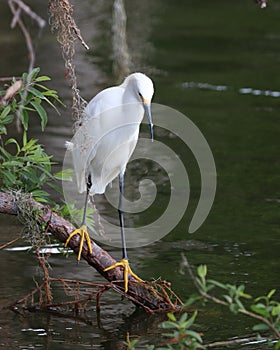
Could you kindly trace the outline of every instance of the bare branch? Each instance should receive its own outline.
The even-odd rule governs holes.
[[[18,80],[19,79],[21,78],[19,77],[0,77],[0,81],[6,82],[4,81],[10,81],[14,79]]]
[[[0,246],[0,250],[4,249],[11,245],[17,241],[21,239],[21,237],[16,237],[16,238]]]
[[[30,72],[34,68],[35,58],[35,54],[33,46],[31,37],[26,27],[23,22],[19,16],[20,15],[20,11],[18,11],[14,5],[14,0],[9,0],[8,3],[12,13],[13,13],[14,17],[12,21],[12,25],[13,24],[17,23],[19,26],[25,38],[26,43],[29,55],[29,67],[28,71]]]
[[[9,1],[12,2],[18,5],[18,11],[23,10],[31,19],[35,20],[40,28],[42,28],[46,25],[46,21],[33,11],[32,12],[31,8],[22,1],[20,0],[13,0]],[[14,23],[14,18],[13,21],[14,25],[16,25],[16,23]]]
[[[219,347],[217,348],[224,347],[228,347],[233,346],[238,344],[243,345],[241,344],[245,345],[245,343],[255,342],[257,341],[266,340],[264,339],[263,339],[258,336],[258,337],[239,338],[226,341],[219,341],[207,344],[204,344],[204,347],[207,348],[212,348]]]
[[[23,22],[19,16],[21,11],[14,6],[14,0],[9,0],[8,3],[10,7],[12,14],[13,12],[14,17],[12,21],[12,25],[18,24],[25,38],[26,44],[28,50],[29,62],[28,72],[30,73],[33,70],[35,62],[35,52],[33,46],[31,37],[26,27]],[[16,116],[17,114],[16,124],[18,132],[22,131],[21,130],[21,123],[20,123],[24,102],[28,93],[26,88],[23,92],[22,97],[19,108],[17,111]]]

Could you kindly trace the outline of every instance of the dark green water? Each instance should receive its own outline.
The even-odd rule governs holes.
[[[174,108],[188,116],[199,128],[208,142],[215,159],[217,171],[217,189],[215,201],[208,218],[195,234],[188,234],[188,227],[200,195],[200,179],[196,162],[189,150],[181,141],[156,128],[155,133],[156,139],[172,147],[184,162],[189,174],[191,194],[189,206],[183,219],[170,234],[160,241],[148,246],[131,250],[129,256],[134,269],[144,279],[161,276],[172,283],[173,288],[183,300],[194,290],[188,276],[178,274],[182,251],[194,268],[201,263],[207,264],[210,278],[234,284],[245,284],[248,292],[255,296],[266,294],[271,289],[276,287],[279,300],[279,278],[280,224],[279,205],[280,191],[279,182],[280,167],[279,144],[280,77],[278,73],[280,60],[280,45],[279,2],[271,0],[267,9],[261,10],[251,1],[156,1],[151,5],[148,1],[138,2],[132,1],[128,4],[128,39],[136,69],[145,72],[153,78],[155,85],[154,101]],[[91,325],[76,320],[40,314],[21,317],[8,311],[0,313],[0,347],[14,349],[67,349],[71,347],[95,349],[121,349],[128,330],[132,337],[139,337],[139,350],[157,339],[159,318],[135,312],[133,306],[112,293],[103,298],[100,326],[93,309],[90,315]],[[76,20],[93,51],[85,54],[78,44],[76,65],[81,93],[85,99],[90,99],[96,92],[112,83],[110,51],[110,6],[100,2],[84,1],[76,4]],[[32,277],[36,271],[36,263],[31,253],[16,251],[1,251],[1,282],[0,299],[1,306],[20,297],[35,287]],[[245,318],[233,316],[223,309],[209,305],[199,313],[198,326],[203,333],[206,342],[224,340],[237,336],[250,336],[252,322]],[[9,29],[8,11],[3,2],[0,6],[1,29],[0,40],[3,50],[0,60],[0,76],[18,75],[26,68],[25,50],[20,33]],[[64,102],[70,106],[71,101],[70,90],[64,79],[63,63],[55,40],[46,29],[37,44],[38,57],[37,64],[41,66],[42,73],[50,75]],[[50,122],[45,135],[40,138],[58,162],[62,162],[64,151],[64,141],[71,137],[70,109],[62,111],[62,116],[50,115]],[[96,281],[102,281],[101,277],[82,263],[77,267],[74,256],[67,260],[58,254],[49,259],[53,267],[52,275]],[[151,177],[156,183],[160,183],[157,200],[151,212],[146,211],[134,220],[137,225],[152,219],[167,205],[168,181],[163,171],[154,171],[152,166],[147,165]],[[14,219],[1,216],[1,244],[15,237],[22,228]],[[134,166],[128,169],[127,184],[128,192],[135,184]],[[36,3],[36,8],[45,16],[45,4]],[[108,247],[113,256],[120,257],[120,250]],[[109,206],[103,212],[117,218],[116,214]],[[32,132],[39,137],[39,126],[34,125]],[[264,349],[264,345],[253,345],[251,349]]]

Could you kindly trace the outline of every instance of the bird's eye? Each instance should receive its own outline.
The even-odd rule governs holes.
[[[144,99],[141,93],[139,91],[138,93],[142,101],[144,100]]]

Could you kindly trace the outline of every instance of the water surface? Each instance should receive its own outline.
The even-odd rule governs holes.
[[[162,240],[151,245],[128,251],[134,271],[145,279],[161,276],[172,283],[173,288],[184,301],[194,290],[188,276],[179,274],[182,251],[195,269],[198,264],[207,264],[210,277],[223,282],[246,285],[248,292],[255,296],[265,294],[272,288],[278,289],[276,296],[279,300],[279,254],[280,248],[279,231],[279,175],[280,171],[279,150],[279,93],[280,89],[279,64],[279,4],[273,0],[263,12],[251,1],[166,1],[157,0],[151,5],[146,1],[139,2],[131,1],[128,5],[128,41],[135,70],[144,71],[153,78],[156,89],[154,101],[174,108],[185,114],[198,126],[210,145],[217,167],[217,191],[214,205],[206,221],[195,234],[188,234],[188,227],[200,195],[200,176],[195,159],[187,147],[178,138],[156,127],[155,138],[173,148],[185,164],[190,178],[190,201],[185,216],[172,232]],[[122,349],[127,332],[133,337],[139,337],[139,350],[160,337],[157,325],[161,318],[146,315],[136,311],[132,305],[110,292],[102,300],[101,320],[98,321],[93,304],[86,321],[45,314],[30,314],[20,316],[9,311],[2,311],[0,317],[1,347],[13,349],[67,349],[71,347],[97,349]],[[111,6],[101,1],[84,1],[79,4],[75,2],[76,20],[91,48],[86,54],[77,43],[76,67],[82,96],[88,100],[99,90],[113,83],[111,52]],[[55,38],[45,29],[37,42],[37,62],[43,74],[49,74],[67,107],[60,116],[51,111],[46,132],[42,136],[35,120],[32,129],[33,137],[38,137],[61,167],[64,154],[64,142],[71,138],[71,92],[64,78],[64,67]],[[1,306],[26,295],[34,286],[33,275],[40,278],[33,252],[1,250]],[[161,213],[168,203],[169,186],[168,175],[154,164],[132,163],[127,170],[126,189],[128,198],[136,198],[135,183],[143,176],[152,178],[158,186],[157,202],[148,210],[136,216],[127,215],[127,223],[138,225],[148,222]],[[233,316],[223,309],[211,305],[200,311],[198,326],[207,341],[215,341],[251,334],[252,321],[241,317]],[[1,45],[5,48],[0,59],[0,76],[19,75],[27,67],[26,53],[20,32],[9,30],[10,15],[6,5],[1,4]],[[77,264],[73,255],[67,260],[60,254],[51,256],[52,275],[68,278],[82,278],[89,281],[102,281],[101,277],[84,263]],[[19,235],[22,229],[17,220],[1,215],[1,244]],[[99,198],[100,211],[116,223],[117,213],[103,198]],[[46,18],[45,4],[29,1]],[[120,249],[106,247],[114,257],[120,258]],[[265,345],[253,345],[254,350]],[[25,241],[17,245],[26,246]]]

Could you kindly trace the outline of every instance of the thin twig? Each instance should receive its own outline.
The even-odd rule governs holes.
[[[11,2],[13,2],[17,4],[18,5],[18,9],[23,10],[31,19],[35,20],[40,28],[42,28],[46,25],[46,21],[41,17],[33,11],[32,12],[31,8],[22,1],[20,0],[11,0]],[[15,22],[14,25],[16,24]]]
[[[259,337],[249,337],[247,338],[239,338],[226,341],[219,341],[202,345],[206,348],[222,347],[226,347],[233,346],[238,344],[242,344],[259,341],[266,341],[266,340]]]
[[[32,41],[31,36],[25,25],[20,17],[22,12],[29,16],[31,19],[36,21],[40,29],[44,28],[46,21],[38,15],[28,6],[21,0],[9,0],[8,3],[9,6],[13,15],[13,18],[11,24],[11,29],[18,25],[24,36],[28,53],[29,62],[28,71],[29,74],[34,68],[35,60],[35,52]],[[19,133],[21,130],[21,122],[20,122],[25,100],[26,100],[28,92],[27,93],[27,88],[30,82],[31,81],[27,81],[22,96],[20,103],[19,110],[18,108],[16,115],[17,115],[16,126]]]
[[[29,55],[29,66],[28,71],[31,72],[34,67],[35,59],[35,54],[33,46],[31,37],[26,27],[20,17],[18,17],[19,15],[17,10],[14,5],[14,0],[9,0],[8,3],[10,7],[11,11],[16,18],[16,22],[19,26],[25,38],[26,43]],[[14,21],[13,19],[12,24]]]
[[[0,81],[6,82],[4,81],[10,81],[14,79],[18,80],[19,79],[21,78],[19,77],[0,77]]]
[[[239,312],[252,318],[258,319],[259,320],[267,325],[274,333],[277,337],[279,339],[280,337],[280,333],[269,320],[262,316],[249,311],[245,309],[240,309]]]
[[[21,13],[21,9],[19,8],[17,8],[13,14],[14,14],[10,27],[12,28],[10,29],[14,29],[16,25],[19,20]],[[13,1],[11,0],[10,2],[12,5]]]
[[[20,239],[22,238],[20,237],[18,237],[0,246],[0,250],[5,249],[6,248]]]
[[[33,70],[35,62],[35,52],[33,46],[31,37],[28,31],[23,22],[20,18],[18,9],[15,8],[13,0],[9,0],[8,3],[12,12],[14,16],[12,23],[12,25],[15,21],[19,26],[25,38],[26,45],[28,50],[29,62],[28,72],[30,73]],[[29,85],[29,81],[28,80],[26,86],[24,89],[20,103],[19,109],[18,109],[16,114],[17,116],[16,124],[18,132],[22,131],[21,130],[21,116],[26,98],[28,93],[27,90],[27,86]]]
[[[40,255],[40,247],[37,247],[36,252],[37,259],[43,271],[44,275],[44,288],[46,296],[46,303],[49,304],[53,299],[50,286],[50,280],[49,273],[48,269],[46,265],[46,259]]]
[[[202,290],[201,289],[193,273],[189,263],[185,255],[182,253],[181,255],[183,260],[181,263],[181,267],[186,267],[190,277],[194,285],[199,293],[200,294],[204,297],[218,304],[225,305],[223,306],[228,306],[228,304],[224,301],[215,297],[210,295]]]

